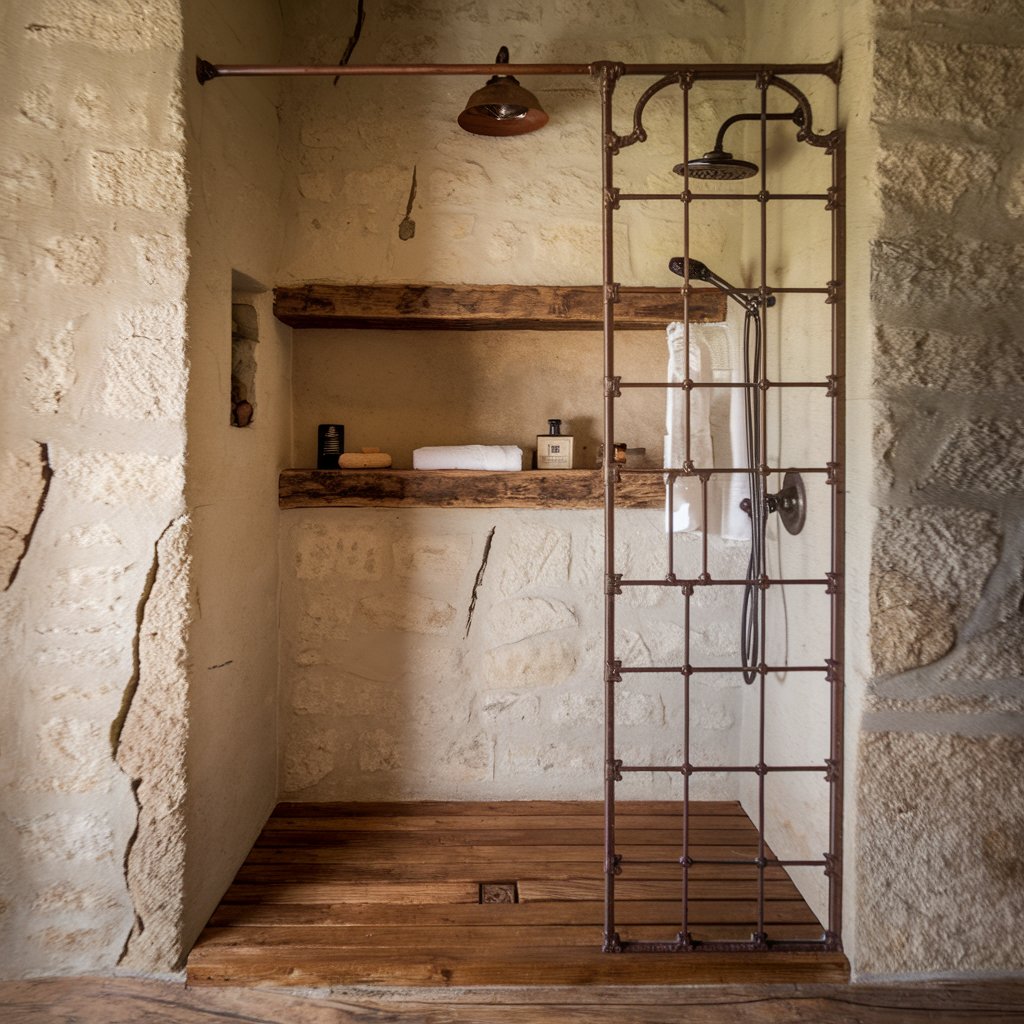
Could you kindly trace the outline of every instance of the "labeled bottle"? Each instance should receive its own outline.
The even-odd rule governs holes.
[[[542,470],[571,469],[573,465],[573,436],[561,434],[561,419],[548,419],[549,431],[547,435],[537,435],[537,469]]]

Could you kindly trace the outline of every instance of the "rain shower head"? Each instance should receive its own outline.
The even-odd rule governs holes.
[[[701,157],[676,165],[672,171],[683,177],[687,172],[690,177],[705,180],[742,180],[753,176],[760,170],[756,164],[733,157],[732,152],[716,149],[706,153]]]
[[[729,181],[750,178],[759,172],[758,164],[733,157],[732,153],[724,149],[724,136],[729,127],[740,121],[789,121],[802,128],[805,120],[803,110],[799,107],[791,113],[745,113],[734,115],[723,122],[718,131],[713,149],[694,159],[675,165],[672,171],[681,176],[688,176],[696,179]]]

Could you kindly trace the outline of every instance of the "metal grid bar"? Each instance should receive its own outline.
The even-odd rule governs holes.
[[[811,107],[801,92],[768,69],[751,69],[743,78],[754,83],[760,94],[758,121],[760,160],[759,191],[748,193],[693,193],[690,188],[690,92],[698,77],[682,67],[648,88],[635,106],[633,133],[620,137],[611,128],[611,100],[621,71],[613,65],[600,68],[602,91],[602,171],[605,314],[605,450],[606,690],[605,849],[606,895],[604,949],[611,952],[788,951],[841,949],[842,671],[843,498],[840,484],[843,455],[843,379],[842,152],[840,134],[817,135],[811,127]],[[758,257],[755,268],[756,287],[736,288],[735,293],[760,311],[761,355],[743,383],[692,381],[690,367],[689,276],[681,289],[621,285],[613,279],[613,217],[621,202],[682,202],[683,266],[689,268],[691,245],[690,203],[700,200],[758,202]],[[769,477],[790,472],[816,475],[829,488],[831,521],[830,562],[821,577],[773,579],[759,565],[752,579],[714,579],[709,570],[708,489],[710,481],[743,474],[765,495]],[[616,485],[627,474],[663,476],[667,522],[671,524],[674,484],[679,480],[697,478],[702,523],[697,576],[676,576],[677,545],[670,524],[666,539],[667,570],[660,579],[625,579],[616,570],[614,541]],[[615,301],[621,293],[682,295],[684,372],[680,382],[624,381],[614,375]],[[615,738],[615,686],[628,675],[667,674],[682,678],[682,762],[670,764],[632,764],[617,756]],[[631,860],[615,852],[615,785],[628,774],[678,774],[682,776],[683,802],[679,857],[671,860]],[[755,763],[693,764],[692,677],[736,676],[752,677],[756,687],[757,727]],[[748,859],[709,859],[692,857],[690,810],[692,777],[707,773],[729,773],[756,777],[755,855]],[[625,469],[612,465],[615,402],[626,390],[681,389],[685,436],[681,465],[670,469]],[[767,724],[769,704],[768,679],[775,673],[821,675],[830,699],[828,756],[820,763],[768,764]],[[653,94],[673,83],[682,89],[683,190],[678,193],[625,193],[614,187],[613,158],[624,147],[646,141],[642,111]],[[769,202],[823,202],[832,219],[831,279],[823,286],[768,285]],[[630,587],[677,587],[683,600],[683,659],[680,665],[624,665],[615,653],[615,599]],[[772,381],[769,376],[769,308],[775,298],[790,295],[820,295],[831,308],[830,371],[824,380]],[[829,849],[821,857],[779,858],[768,851],[767,778],[801,773],[821,776],[829,786]],[[692,665],[692,613],[701,587],[756,587],[754,628],[761,652],[755,665]],[[756,412],[759,441],[748,465],[724,468],[695,465],[692,446],[693,395],[702,388],[741,389],[761,396]],[[724,942],[696,940],[690,930],[690,872],[696,865],[749,866],[756,881],[757,920],[749,942]],[[666,942],[634,941],[617,933],[615,921],[615,880],[632,865],[680,866],[680,931]],[[769,635],[765,600],[774,587],[821,587],[829,602],[829,655],[819,664],[768,664],[765,653]],[[821,390],[830,404],[831,442],[827,465],[780,468],[768,464],[768,391]],[[825,149],[832,161],[832,183],[826,192],[769,192],[768,95],[775,85],[797,100],[805,120],[797,139]],[[773,868],[821,868],[829,883],[828,922],[819,941],[778,940],[769,936],[766,909],[766,871]]]

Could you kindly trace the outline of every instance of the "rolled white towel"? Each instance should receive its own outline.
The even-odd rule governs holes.
[[[454,469],[502,471],[506,472],[522,470],[523,451],[516,446],[480,445],[458,445],[456,446],[439,446],[418,448],[413,451],[413,468],[419,470]]]

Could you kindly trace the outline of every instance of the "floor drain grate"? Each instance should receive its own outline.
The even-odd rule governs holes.
[[[479,887],[479,904],[511,904],[519,902],[518,882],[480,882]]]

